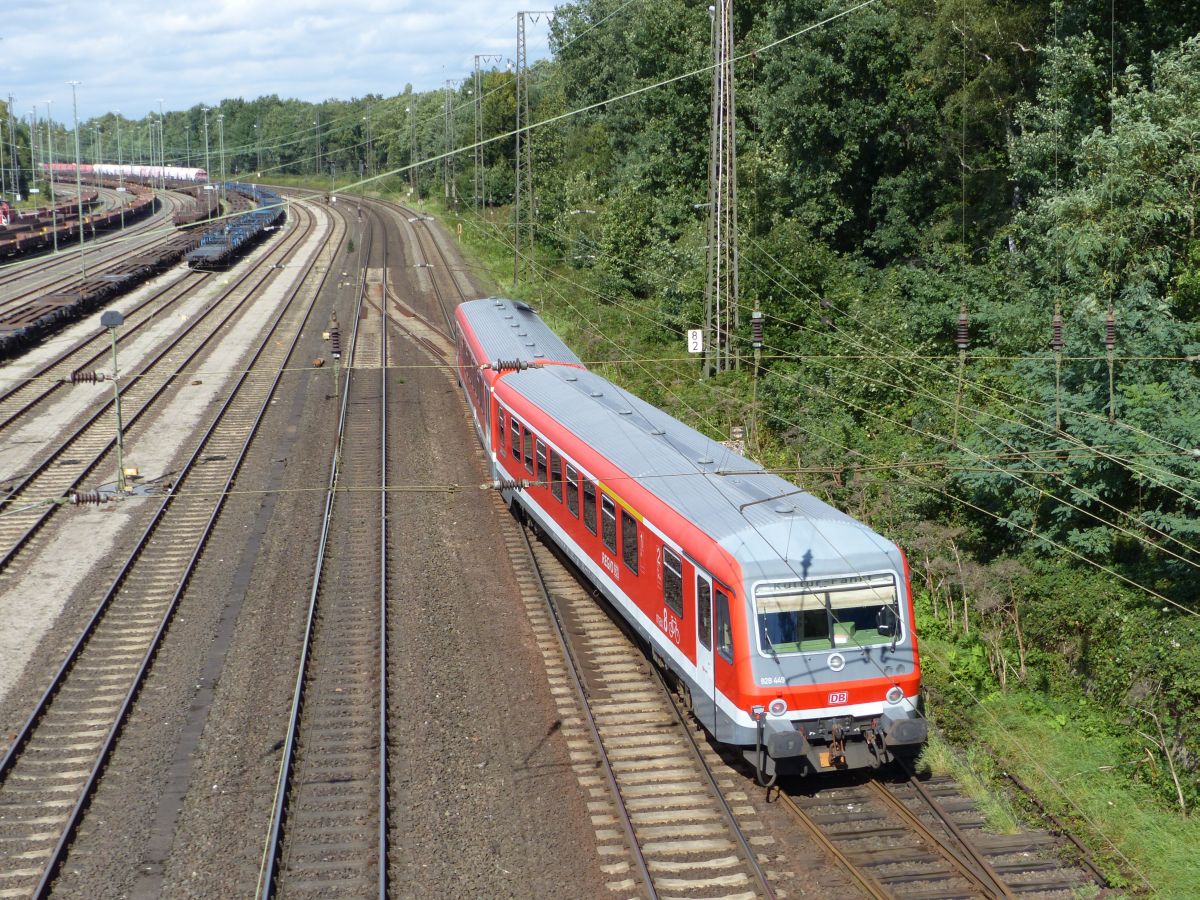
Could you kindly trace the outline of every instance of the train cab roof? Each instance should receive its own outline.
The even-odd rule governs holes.
[[[502,382],[584,441],[618,471],[593,471],[600,480],[620,474],[634,477],[638,484],[712,538],[739,561],[746,579],[811,579],[903,569],[897,546],[856,520],[683,423],[588,370],[551,366],[508,374]],[[623,493],[619,480],[610,486],[617,494]],[[653,512],[641,510],[653,522]]]
[[[458,313],[468,325],[483,349],[485,359],[479,362],[486,364],[502,360],[535,363],[555,362],[575,366],[583,366],[582,362],[542,320],[530,306],[520,301],[501,298],[488,298],[461,303],[458,308]]]

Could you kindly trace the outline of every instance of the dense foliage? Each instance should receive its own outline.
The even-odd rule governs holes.
[[[1200,577],[1200,384],[1197,380],[1200,300],[1200,8],[1181,3],[1120,4],[1113,24],[1106,2],[1044,3],[1033,0],[897,0],[869,5],[828,25],[789,38],[850,5],[816,0],[736,4],[742,308],[767,313],[766,358],[755,386],[746,367],[708,384],[709,404],[672,366],[621,365],[614,375],[723,438],[727,425],[752,420],[758,454],[896,537],[910,550],[925,608],[963,647],[958,663],[945,666],[947,690],[969,707],[992,690],[1013,688],[1091,699],[1110,712],[1114,729],[1164,764],[1136,770],[1173,803],[1200,803]],[[579,331],[617,327],[627,356],[678,355],[682,330],[702,324],[710,76],[705,72],[617,100],[638,89],[704,68],[711,56],[706,8],[673,0],[583,0],[562,9],[554,24],[556,55],[538,82],[552,99],[533,119],[589,108],[538,133],[539,246],[594,303],[583,325],[553,279],[530,290]],[[969,315],[971,346],[961,368],[953,339],[960,307]],[[1061,310],[1066,347],[1058,355],[1049,347],[1054,310]],[[1110,396],[1105,318],[1116,321]],[[614,357],[614,347],[599,341],[594,352]]]

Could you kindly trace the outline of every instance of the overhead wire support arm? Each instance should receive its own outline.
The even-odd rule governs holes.
[[[710,142],[706,265],[704,377],[737,367],[737,356],[733,343],[734,333],[739,323],[739,296],[734,75],[734,48],[732,18],[732,0],[719,0],[717,5],[711,7],[714,54]]]

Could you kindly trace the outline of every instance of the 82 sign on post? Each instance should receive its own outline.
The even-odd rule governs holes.
[[[689,329],[687,333],[688,352],[693,354],[702,353],[704,349],[703,333],[703,329]]]

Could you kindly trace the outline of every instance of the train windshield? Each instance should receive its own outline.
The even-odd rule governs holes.
[[[864,577],[840,578],[817,581],[764,584],[756,586],[755,597],[760,651],[766,655],[841,649],[894,643],[899,639],[900,624],[896,578],[892,572]]]

